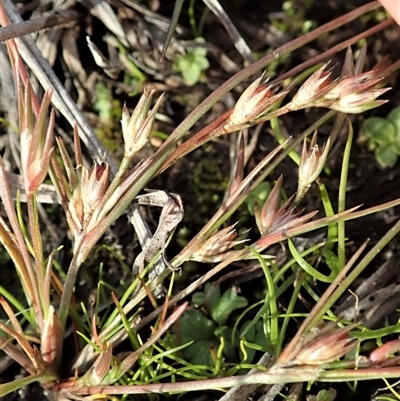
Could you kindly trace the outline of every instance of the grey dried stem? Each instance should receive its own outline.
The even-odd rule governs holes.
[[[42,30],[58,26],[59,27],[65,27],[76,23],[81,17],[80,12],[70,9],[64,10],[54,11],[47,13],[40,17],[6,26],[0,28],[0,43],[12,39],[38,32]]]

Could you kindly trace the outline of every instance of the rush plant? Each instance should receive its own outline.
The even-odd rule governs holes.
[[[381,85],[400,65],[383,62],[364,72],[365,46],[355,58],[349,46],[389,25],[385,22],[342,43],[270,82],[264,75],[253,77],[277,58],[282,57],[324,34],[374,10],[378,6],[371,2],[284,45],[240,71],[212,93],[178,125],[153,155],[137,161],[137,157],[148,141],[165,96],[147,85],[134,111],[122,108],[121,136],[125,145],[122,160],[115,165],[104,149],[93,151],[94,138],[88,141],[83,132],[81,119],[71,126],[73,141],[72,151],[55,132],[58,92],[43,85],[44,94],[39,97],[21,55],[21,42],[11,39],[6,42],[14,79],[18,103],[19,175],[7,170],[6,162],[0,157],[0,195],[2,206],[0,221],[0,242],[14,266],[19,288],[0,285],[0,301],[5,317],[0,323],[0,357],[21,366],[23,374],[1,385],[0,394],[4,396],[37,381],[51,400],[90,399],[112,399],[116,395],[166,393],[172,393],[237,387],[246,384],[267,384],[281,386],[287,382],[352,381],[399,378],[399,340],[389,337],[400,331],[399,323],[371,330],[359,318],[353,322],[334,308],[339,299],[378,254],[400,231],[400,219],[365,253],[366,243],[351,255],[346,248],[346,222],[398,206],[400,198],[371,208],[346,208],[346,191],[353,134],[352,122],[347,115],[360,113],[385,103],[381,98],[390,88]],[[169,193],[169,188],[140,195],[152,179],[204,144],[218,137],[237,134],[237,143],[227,191],[216,212],[169,262],[165,251],[185,208],[178,195]],[[77,301],[74,291],[81,269],[114,222],[126,212],[133,224],[141,244],[131,280],[111,289],[105,281],[99,281],[90,310]],[[200,297],[206,307],[200,314],[199,289],[227,267],[250,262],[262,271],[266,289],[258,303],[253,304],[229,290],[213,299],[209,283]],[[229,330],[242,358],[240,368],[222,368],[228,338],[216,329],[209,336],[216,347],[202,360],[213,360],[213,367],[198,363],[198,358],[184,358],[196,345],[186,326],[182,342],[178,326],[200,316],[201,321],[226,328],[233,312],[244,308],[242,314]],[[255,203],[253,224],[258,230],[253,238],[246,230],[240,231],[232,217],[263,182],[272,181],[271,174],[283,161],[292,158],[298,165],[298,188],[296,193],[283,195],[284,174],[276,180],[264,204]],[[69,262],[61,267],[57,262],[58,249],[48,249],[39,210],[42,202],[61,204]],[[257,164],[246,170],[246,139],[241,132],[270,121],[277,145]],[[346,134],[338,201],[331,200],[320,177],[340,130]],[[325,108],[327,112],[303,132],[286,139],[279,128],[278,117],[307,108]],[[233,108],[188,137],[188,132],[201,117],[229,91],[252,76]],[[174,278],[189,262],[212,263],[213,267],[179,292],[174,289]],[[139,204],[162,207],[158,228],[153,235],[141,214]],[[315,210],[304,212],[300,205],[314,186],[318,189],[324,215]],[[299,250],[294,237],[318,230],[325,232],[321,241]],[[333,69],[326,60],[333,54],[347,49],[342,70],[337,78],[332,79]],[[300,291],[305,291],[314,303],[307,314],[295,315]],[[246,363],[249,350],[268,353],[269,359],[265,366]],[[269,251],[278,243],[287,244],[289,258],[280,264]],[[328,140],[319,140],[317,130],[333,118],[335,122]],[[290,342],[286,331],[290,322],[299,317],[304,319]],[[92,160],[86,164],[81,145],[81,139],[87,143]],[[289,288],[291,295],[285,310],[279,299]],[[1,25],[9,25],[6,9],[0,5]],[[312,282],[325,282],[324,293],[317,294]],[[168,283],[166,295],[159,299],[162,283]],[[260,369],[257,373],[232,375],[252,368]],[[114,350],[122,343],[129,344],[121,354]],[[197,290],[197,303],[188,301],[190,294]],[[329,271],[318,271],[322,259]],[[368,339],[373,349],[362,348]],[[262,332],[266,341],[255,342]],[[141,309],[145,301],[153,310]],[[230,373],[228,377],[220,377],[219,372]],[[151,324],[147,332],[140,329]],[[227,302],[230,295],[235,304]]]

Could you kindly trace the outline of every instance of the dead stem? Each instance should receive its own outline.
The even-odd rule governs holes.
[[[64,26],[76,22],[80,16],[77,11],[69,9],[70,10],[54,11],[43,16],[26,21],[17,23],[0,28],[0,42],[26,35],[45,29],[51,28],[57,26]]]

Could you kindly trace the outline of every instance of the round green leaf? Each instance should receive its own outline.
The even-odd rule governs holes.
[[[199,48],[194,48],[192,51],[196,58],[205,58],[205,57],[207,53],[207,49],[206,49],[203,47],[197,47]]]
[[[333,401],[335,400],[337,395],[337,391],[335,389],[331,388],[327,390],[326,389],[320,390],[316,397],[316,401]]]
[[[187,69],[190,69],[194,63],[195,61],[195,59],[193,53],[190,53],[190,52],[186,54],[179,59],[179,67],[182,72]]]
[[[219,286],[214,286],[210,284],[212,283],[208,283],[205,287],[206,300],[205,301],[207,308],[210,311],[217,306],[220,301],[221,295],[221,290]]]
[[[214,321],[221,325],[224,325],[228,319],[231,312],[237,309],[242,308],[247,306],[248,302],[246,298],[237,295],[237,293],[232,287],[224,293],[219,301],[210,311],[212,317]]]
[[[249,195],[246,200],[247,207],[250,214],[250,215],[254,216],[254,201],[256,200],[261,208],[265,202],[268,197],[268,196],[271,191],[271,185],[269,182],[265,181],[261,183],[249,194]]]
[[[219,346],[216,340],[207,339],[207,340],[196,341],[194,344],[192,344],[183,350],[185,358],[195,365],[214,366],[214,362],[211,355],[210,349],[211,347],[216,348]]]
[[[200,69],[201,70],[205,70],[209,67],[209,63],[206,57],[205,58],[205,54],[195,54],[195,63]],[[201,50],[203,49],[198,49]]]
[[[397,133],[400,137],[400,106],[399,106],[395,108],[391,110],[391,111],[388,115],[388,119],[395,125],[397,130]]]
[[[322,256],[324,257],[325,261],[325,262],[332,272],[333,271],[339,271],[338,257],[336,253],[328,249],[322,249]]]
[[[379,145],[386,145],[394,141],[396,137],[396,127],[393,122],[387,119],[382,118],[378,117],[373,117],[365,120],[362,126],[362,131],[365,136],[369,139],[375,143]]]
[[[186,310],[179,320],[179,332],[182,344],[192,341],[198,341],[206,339],[210,339],[214,338],[215,324],[211,320],[207,319],[201,311],[197,310]]]
[[[396,138],[396,139],[393,143],[394,150],[399,157],[400,153],[400,131],[398,131]]]
[[[380,147],[375,150],[375,156],[377,161],[383,168],[387,168],[392,167],[396,164],[397,160],[397,154],[395,147],[392,145],[391,145],[384,147]]]
[[[191,64],[191,65],[184,69],[182,69],[182,75],[185,82],[188,86],[191,86],[198,82],[199,79],[201,74],[201,70],[197,64]]]
[[[194,294],[193,294],[192,298],[192,302],[195,307],[199,307],[203,305],[206,298],[206,294],[202,292],[198,292]]]

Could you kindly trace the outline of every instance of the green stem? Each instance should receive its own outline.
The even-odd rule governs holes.
[[[346,193],[347,189],[348,173],[350,160],[350,156],[353,138],[353,130],[351,122],[349,120],[349,130],[344,153],[343,157],[339,191],[338,200],[338,213],[345,211],[346,207]],[[338,263],[339,271],[343,269],[346,263],[345,258],[345,224],[343,221],[339,221],[337,226],[338,228]]]
[[[45,295],[49,293],[42,287],[45,283],[44,272],[43,250],[37,206],[34,196],[27,196],[29,227],[32,244],[34,252],[35,268],[37,287],[37,293],[35,294],[41,306],[41,315],[39,315],[37,320],[42,333],[43,325],[43,319],[47,313],[49,309],[49,301]]]
[[[121,162],[117,172],[115,176],[105,194],[103,200],[104,198],[104,203],[106,202],[109,197],[121,183],[123,180],[125,174],[128,170],[130,166],[132,161],[131,158],[128,158],[124,156],[123,160]]]
[[[58,313],[61,325],[65,330],[66,321],[69,313],[69,308],[71,301],[76,280],[80,265],[78,261],[78,257],[81,246],[83,240],[80,240],[79,244],[75,248],[73,257],[70,263],[65,282],[62,294]]]
[[[36,382],[43,383],[51,382],[55,382],[59,380],[59,377],[50,370],[36,375],[32,375],[14,380],[11,382],[0,385],[0,394],[2,397],[12,392],[17,391],[24,387]]]
[[[0,156],[0,196],[2,203],[12,229],[14,235],[13,239],[10,234],[8,227],[3,223],[0,232],[4,241],[9,243],[9,249],[15,249],[15,245],[17,245],[18,249],[13,258],[18,271],[22,279],[22,285],[29,305],[33,305],[34,312],[39,317],[42,315],[41,306],[37,298],[38,290],[36,277],[29,253],[27,248],[26,243],[16,212],[9,185],[7,176],[3,166],[2,158]]]

